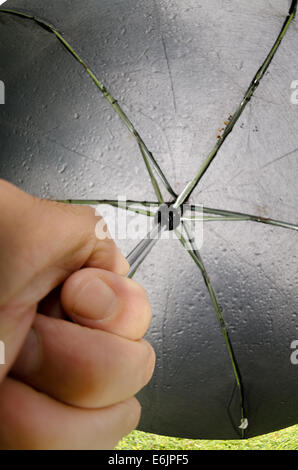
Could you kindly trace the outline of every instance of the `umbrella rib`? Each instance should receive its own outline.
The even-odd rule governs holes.
[[[146,237],[137,244],[129,254],[126,258],[130,266],[129,274],[128,272],[127,277],[132,278],[139,267],[151,251],[152,249],[160,238],[160,236],[165,229],[165,226],[161,226],[160,224],[155,224]]]
[[[130,205],[125,205],[125,203],[122,205],[111,203],[109,205],[128,211],[134,212],[134,213],[142,215],[149,217],[153,217],[157,214],[156,213],[149,210],[137,208]]]
[[[241,437],[243,438],[245,434],[245,430],[241,426],[245,419],[244,400],[244,392],[241,377],[235,356],[223,316],[222,315],[221,309],[218,303],[217,298],[207,271],[205,267],[201,256],[195,244],[195,240],[185,222],[181,222],[187,237],[187,241],[178,229],[175,230],[176,235],[183,246],[190,255],[193,260],[200,270],[209,294],[225,343],[232,366],[233,371],[239,394],[240,402],[240,414],[241,418],[240,421]],[[191,250],[189,250],[188,245],[190,246]]]
[[[124,204],[127,206],[135,205],[137,204],[142,205],[147,207],[150,206],[159,206],[159,203],[156,201],[148,201],[128,200],[122,201],[115,199],[65,199],[61,200],[53,200],[56,202],[71,204],[92,205],[108,204],[113,205],[119,205]],[[172,203],[165,202],[165,204],[170,204]]]
[[[251,220],[247,217],[243,217],[215,216],[208,216],[202,215],[201,217],[191,216],[185,216],[181,217],[181,221],[202,221],[206,222],[213,221],[244,221]]]
[[[154,175],[152,170],[148,159],[146,154],[146,150],[141,142],[138,142],[139,148],[145,164],[146,168],[151,180],[152,185],[158,201],[161,205],[164,201],[163,196],[162,197],[161,191]]]
[[[297,0],[293,0],[288,14],[276,40],[265,60],[255,75],[242,100],[238,107],[230,119],[224,131],[196,174],[178,197],[180,205],[188,199],[199,183],[203,176],[218,153],[226,139],[233,129],[253,95],[259,85],[276,53],[278,48],[290,25],[295,16],[297,7]]]
[[[69,42],[65,40],[62,34],[53,26],[40,18],[15,10],[1,8],[0,13],[6,13],[15,15],[23,18],[32,20],[48,31],[54,34],[57,38],[86,71],[103,95],[113,108],[127,128],[137,141],[140,150],[150,177],[152,185],[158,200],[162,203],[163,199],[157,182],[150,167],[149,160],[167,190],[173,197],[177,196],[153,155],[150,151],[130,120],[117,101],[100,81],[83,60],[72,47]]]
[[[67,200],[56,200],[54,201],[67,204],[88,205],[92,206],[99,205],[108,205],[119,208],[125,210],[134,212],[139,214],[144,215],[151,217],[155,216],[156,212],[153,212],[149,209],[143,209],[133,206],[133,204],[138,204],[144,207],[150,207],[151,204],[145,201],[144,202],[134,201],[128,201],[106,200],[79,200],[69,199]],[[154,203],[155,208],[159,206],[158,203]]]
[[[287,229],[298,231],[298,225],[291,223],[270,218],[267,218],[260,216],[244,213],[227,210],[217,209],[203,206],[199,206],[199,207],[195,205],[185,204],[184,209],[188,209],[194,211],[204,212],[204,213],[217,215],[223,218],[218,220],[228,220],[228,218],[234,218],[230,220],[234,220],[236,221],[243,220],[247,220],[255,222],[260,223],[271,225]]]

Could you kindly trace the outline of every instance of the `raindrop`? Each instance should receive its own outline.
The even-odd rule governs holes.
[[[62,174],[65,170],[66,170],[67,166],[66,164],[62,164],[58,169],[58,173]]]

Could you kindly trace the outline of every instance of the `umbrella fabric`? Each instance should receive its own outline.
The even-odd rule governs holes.
[[[144,409],[139,429],[162,434],[199,438],[231,438],[248,437],[297,423],[297,365],[291,359],[297,334],[297,202],[297,112],[295,81],[297,29],[295,19],[296,1],[259,2],[188,1],[84,1],[53,1],[47,5],[40,1],[9,0],[2,7],[9,11],[0,13],[0,77],[5,84],[5,104],[0,110],[1,157],[0,174],[24,189],[42,197],[96,205],[101,200],[100,211],[107,211],[107,220],[113,226],[115,201],[120,196],[131,230],[128,237],[115,229],[120,247],[127,255],[154,225],[154,216],[159,205],[170,203],[183,207],[182,222],[178,228],[181,237],[159,240],[133,274],[148,290],[153,308],[153,321],[147,336],[157,352],[157,365],[152,382],[138,395]]]

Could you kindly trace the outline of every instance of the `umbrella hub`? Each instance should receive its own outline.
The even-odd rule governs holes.
[[[176,208],[172,206],[174,205],[169,206],[166,204],[162,204],[158,209],[156,214],[155,217],[155,222],[160,225],[164,227],[167,231],[171,231],[176,229],[180,225],[181,219],[181,208]]]

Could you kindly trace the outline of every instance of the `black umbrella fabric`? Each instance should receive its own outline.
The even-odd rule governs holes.
[[[113,224],[125,215],[125,229],[117,224],[112,232],[131,263],[131,274],[148,289],[153,309],[153,321],[147,336],[157,352],[157,364],[153,379],[138,396],[143,408],[140,429],[161,434],[196,438],[225,439],[250,437],[297,423],[298,413],[298,368],[295,350],[298,343],[297,208],[298,147],[297,126],[297,23],[295,19],[297,1],[251,2],[152,0],[145,3],[135,0],[72,1],[62,0],[52,2],[9,0],[0,10],[0,77],[5,87],[5,103],[0,109],[0,176],[41,197],[94,206]]]

